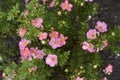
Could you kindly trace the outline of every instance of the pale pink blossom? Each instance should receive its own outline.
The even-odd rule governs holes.
[[[26,59],[26,57],[27,59],[30,54],[30,52],[29,48],[25,47],[27,48],[23,48],[25,49],[20,51],[20,52],[22,60]]]
[[[107,24],[105,22],[97,21],[95,28],[100,32],[102,32],[102,33],[107,31]]]
[[[29,43],[30,45],[30,40],[24,39],[23,39],[19,42],[19,46],[20,50],[23,50]]]
[[[66,10],[70,12],[73,6],[72,4],[67,1],[69,0],[65,0],[62,4],[62,6],[61,4],[62,10]]]
[[[55,31],[51,31],[49,34],[49,37],[52,38],[58,38],[59,36],[59,32]]]
[[[50,42],[49,40],[49,45],[54,49],[58,48],[60,46],[59,43],[59,39],[57,38],[51,38]]]
[[[102,80],[108,80],[107,77],[103,77],[105,78]]]
[[[85,2],[93,2],[93,0],[85,0]]]
[[[53,54],[49,54],[46,58],[46,64],[47,64],[51,67],[55,67],[55,64],[56,66],[58,62],[57,55]]]
[[[47,33],[45,32],[40,32],[38,35],[39,40],[41,40],[41,41],[46,39],[47,37]]]
[[[97,37],[96,36],[98,35],[95,35],[99,33],[94,29],[90,29],[86,34],[87,38],[90,39],[96,39]]]
[[[66,37],[62,34],[60,34],[59,41],[59,47],[60,47],[66,44],[66,39],[67,41],[68,37]]]
[[[41,28],[43,31],[43,25],[42,27],[43,19],[39,18],[34,18],[36,19],[32,19],[31,22],[32,25],[37,28]]]
[[[19,36],[22,37],[26,34],[26,25],[24,28],[20,28],[19,32]]]
[[[49,5],[49,7],[54,7],[54,0],[52,0],[52,1]]]
[[[91,43],[89,43],[88,51],[92,53],[93,52],[95,52],[94,45]]]
[[[87,42],[83,42],[82,48],[83,50],[87,50],[89,47],[89,43]]]
[[[43,50],[37,50],[36,54],[37,58],[42,59],[43,59],[46,54],[45,54]]]
[[[75,79],[78,80],[83,80],[85,79],[79,77],[79,76]]]
[[[12,80],[12,78],[8,77],[8,79],[6,80]]]
[[[105,73],[107,74],[111,74],[113,71],[113,66],[111,64],[107,64],[109,65],[105,68]]]

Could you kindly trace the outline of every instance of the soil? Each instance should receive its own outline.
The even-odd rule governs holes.
[[[97,3],[98,1],[99,7],[99,8],[97,16],[96,17],[98,18],[92,19],[95,20],[95,19],[100,20],[106,22],[108,24],[108,28],[112,28],[116,26],[120,25],[120,16],[119,18],[120,14],[120,0],[96,0]],[[114,65],[113,66],[113,73],[110,75],[106,77],[110,80],[120,80],[120,56],[118,55],[113,54],[109,53],[101,53],[101,56],[105,63],[105,65],[110,64]]]

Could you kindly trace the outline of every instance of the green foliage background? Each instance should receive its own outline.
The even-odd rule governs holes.
[[[1,0],[0,3],[0,49],[1,65],[2,63],[1,70],[5,69],[4,70],[4,72],[8,75],[15,80],[58,80],[63,77],[68,79],[69,80],[73,80],[78,76],[84,77],[85,79],[86,80],[102,80],[102,75],[100,74],[102,70],[103,65],[101,64],[103,63],[100,57],[100,53],[96,53],[92,54],[86,51],[83,51],[81,45],[82,47],[82,42],[86,41],[87,39],[85,35],[86,35],[86,33],[90,28],[87,21],[88,21],[88,16],[90,15],[92,16],[97,13],[98,6],[97,3],[85,3],[84,0],[70,0],[68,1],[74,5],[71,12],[63,11],[62,11],[60,6],[61,4],[64,0],[55,0],[55,4],[56,3],[54,8],[49,8],[48,5],[50,2],[49,0],[46,5],[42,5],[40,1],[38,0],[31,0],[28,5],[24,5],[24,1],[16,0],[9,0],[3,1]],[[28,31],[24,37],[25,38],[30,39],[33,43],[29,46],[38,46],[38,48],[42,49],[47,53],[54,53],[59,56],[58,57],[58,64],[55,68],[51,68],[45,64],[45,60],[34,60],[31,62],[26,60],[21,64],[19,59],[20,57],[19,53],[18,42],[17,43],[9,45],[6,45],[6,42],[11,41],[9,37],[7,36],[17,36],[18,34],[18,30],[26,25],[28,30]],[[40,42],[36,37],[36,35],[41,31],[31,25],[30,20],[36,18],[36,17],[40,17],[44,20],[43,25],[45,29],[46,32],[50,32],[52,27],[57,31],[67,36],[68,36],[67,45],[63,47],[56,50],[52,50],[48,45],[44,45],[40,43]],[[118,44],[120,39],[120,31],[119,27],[115,27],[116,28],[112,29],[109,28],[107,33],[103,34],[102,38],[103,37],[108,40],[109,46],[104,50],[108,51],[111,50],[112,53],[120,53],[120,48]],[[30,72],[27,70],[35,65],[39,66],[37,72]],[[29,10],[29,14],[26,19],[23,17],[23,13],[25,9]],[[17,75],[14,79],[13,76],[14,72],[17,72]],[[37,3],[38,7],[37,6],[35,10],[34,8],[36,3]],[[59,10],[61,13],[61,15],[58,15]],[[85,5],[81,6],[81,4],[82,3]],[[18,36],[18,41],[19,41],[20,38]],[[17,59],[13,58],[17,57]],[[96,68],[93,66],[97,66]]]

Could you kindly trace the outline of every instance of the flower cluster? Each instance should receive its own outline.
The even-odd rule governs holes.
[[[22,39],[19,43],[20,52],[22,61],[26,59],[29,59],[27,60],[32,61],[32,58],[37,59],[35,58],[42,59],[44,59],[42,58],[46,55],[43,50],[39,50],[36,46],[36,48],[33,47],[29,48],[27,46],[30,42],[30,41],[26,39]]]
[[[22,62],[26,59],[29,59],[27,60],[32,61],[32,59],[36,59],[36,58],[41,60],[45,57],[43,56],[46,56],[45,52],[43,50],[39,50],[36,46],[36,48],[32,47],[30,49],[26,46],[31,43],[30,42],[30,41],[26,39],[22,39],[19,43],[20,52],[21,56]],[[50,67],[54,67],[58,62],[57,57],[57,55],[53,54],[49,54],[46,58],[46,65],[47,63]]]
[[[68,37],[66,37],[62,34],[60,34],[56,31],[52,31],[49,35],[50,39],[49,44],[53,49],[57,49],[56,48],[64,46],[66,43],[66,41]]]
[[[96,26],[95,24],[95,29],[91,29],[86,33],[87,39],[91,40],[100,39],[98,37],[101,35],[99,34],[107,31],[107,24],[105,22],[97,21]],[[108,43],[107,40],[104,40],[100,43],[102,43],[102,45],[99,49],[99,47],[96,49],[95,49],[93,44],[90,42],[86,42],[88,41],[83,42],[82,47],[83,50],[88,50],[90,52],[99,52],[99,50],[103,50],[107,45],[108,47]]]

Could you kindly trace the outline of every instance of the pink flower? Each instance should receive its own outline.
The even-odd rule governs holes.
[[[24,39],[23,39],[19,42],[19,46],[20,50],[23,50],[29,43],[30,45],[30,40]]]
[[[62,3],[61,8],[62,6],[62,10],[66,10],[70,12],[73,6],[73,5],[68,2],[68,0],[66,0]]]
[[[89,43],[87,42],[83,42],[82,48],[83,50],[87,50],[89,47]]]
[[[79,77],[79,76],[75,79],[78,80],[83,80],[85,79]]]
[[[83,42],[82,48],[83,50],[87,50],[92,53],[93,52],[95,52],[94,47],[95,46],[91,43],[85,42]]]
[[[39,40],[41,40],[41,41],[47,38],[47,33],[45,32],[40,32],[38,35]]]
[[[53,66],[57,65],[58,62],[57,55],[53,54],[49,54],[46,58],[46,64],[47,64],[51,67],[55,67]]]
[[[57,38],[51,38],[50,42],[49,40],[49,45],[54,49],[58,48],[60,46],[59,43],[59,39]]]
[[[37,50],[36,54],[37,58],[42,59],[44,59],[42,58],[46,55],[43,50]]]
[[[25,27],[20,29],[19,32],[19,36],[22,37],[26,34],[26,25]]]
[[[85,0],[85,2],[93,2],[93,0]]]
[[[59,41],[59,47],[60,47],[66,44],[66,41],[68,37],[66,37],[62,34],[60,34]]]
[[[97,23],[95,27],[99,32],[106,32],[107,30],[107,24],[105,22],[97,21]]]
[[[42,22],[43,24],[43,19],[39,18],[36,18],[31,20],[32,25],[36,27],[36,28],[40,28],[43,29]]]
[[[49,37],[52,38],[58,38],[59,34],[59,32],[55,31],[51,31],[53,32],[49,33]]]
[[[54,0],[50,3],[49,7],[53,7],[54,5]]]
[[[20,52],[22,60],[26,59],[30,54],[30,52],[29,48],[25,47],[27,48],[23,48],[25,49],[20,51]]]
[[[8,79],[6,80],[12,80],[12,78],[8,77]]]
[[[93,52],[95,52],[94,47],[95,46],[91,43],[89,43],[88,51],[92,53]]]
[[[104,80],[108,80],[107,77],[104,77]]]
[[[107,74],[111,74],[113,71],[113,66],[111,64],[107,64],[109,65],[105,68],[105,73]]]
[[[29,12],[28,10],[25,10],[23,14],[25,18],[26,18]]]
[[[90,39],[96,39],[96,35],[98,32],[94,29],[90,29],[86,34],[87,38]]]

